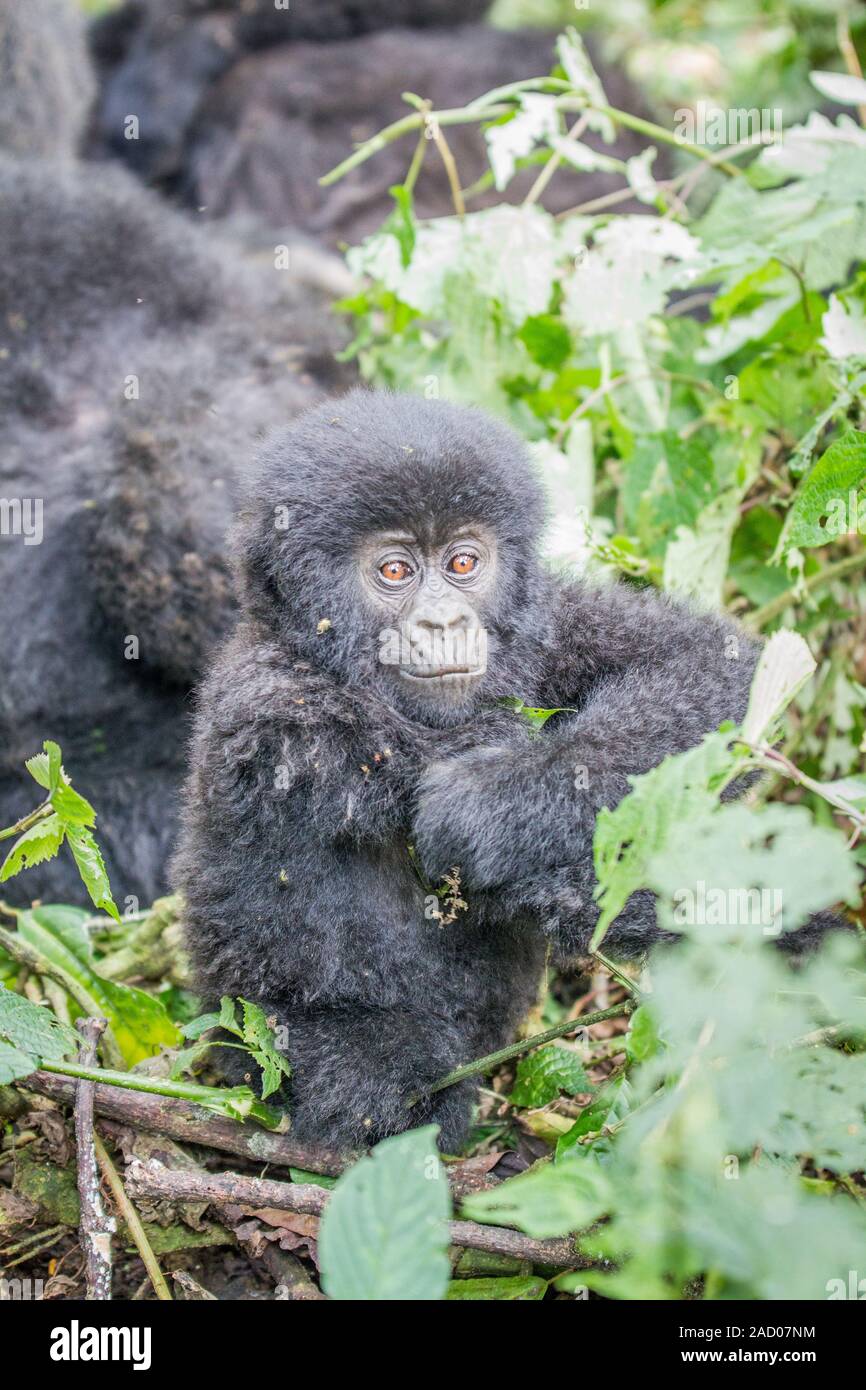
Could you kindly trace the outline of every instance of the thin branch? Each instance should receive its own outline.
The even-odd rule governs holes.
[[[137,1248],[146,1269],[157,1298],[163,1301],[173,1301],[168,1287],[138,1214],[127,1195],[119,1175],[99,1135],[93,1135],[96,1157],[103,1175],[110,1188],[118,1209]],[[93,1090],[92,1083],[78,1083],[87,1086]]]
[[[595,950],[592,954],[605,968],[609,973],[626,991],[629,996],[639,1002],[641,995],[641,991],[637,983],[621,971],[614,962],[599,950]]]
[[[852,821],[861,833],[866,829],[866,814],[842,795],[835,791],[829,786],[810,777],[794,764],[781,750],[773,748],[768,745],[747,745],[756,755],[758,762],[764,769],[779,773],[795,783],[815,793]]]
[[[489,104],[422,113],[418,110],[395,121],[358,146],[352,154],[318,180],[320,186],[330,186],[390,144],[410,132],[420,130],[427,121],[435,121],[438,126],[482,123],[514,112],[513,104],[494,101]],[[683,139],[661,126],[614,107],[589,102],[572,94],[558,96],[554,102],[559,111],[580,113],[592,111],[605,115],[613,121],[657,141],[685,150],[698,159],[719,168],[732,177],[742,177],[741,172],[735,165],[697,144]],[[572,93],[571,84],[557,79],[538,80],[543,88],[561,93]],[[492,93],[479,101],[491,100],[498,94]]]
[[[48,816],[53,809],[49,798],[34,810],[17,821],[13,826],[0,830],[0,841],[19,835],[40,820]]]
[[[524,206],[529,206],[535,204],[548,185],[564,158],[559,150],[553,152],[533,184],[524,201]],[[566,140],[578,141],[589,123],[589,113],[585,111],[567,133]]]
[[[746,626],[758,632],[788,607],[801,602],[808,594],[823,586],[866,567],[866,547],[863,550],[831,565],[807,579],[802,584],[792,586],[763,606],[746,615],[742,620]]]
[[[87,1080],[79,1080],[76,1090],[75,1115],[75,1129],[77,1156],[77,1181],[80,1204],[80,1241],[85,1258],[87,1299],[91,1301],[107,1301],[111,1299],[112,1263],[111,1234],[117,1228],[114,1220],[106,1213],[102,1198],[95,1151],[93,1083]],[[98,1042],[107,1025],[105,1019],[90,1017],[77,1020],[76,1026],[82,1037],[80,1055],[83,1066],[90,1067],[95,1062]]]
[[[133,1195],[179,1200],[207,1201],[219,1206],[242,1206],[254,1214],[257,1209],[271,1209],[305,1213],[320,1217],[331,1194],[327,1190],[311,1184],[290,1183],[244,1176],[234,1173],[213,1174],[203,1171],[171,1170],[152,1159],[146,1164],[134,1159],[127,1168],[127,1188]],[[578,1253],[571,1239],[536,1240],[512,1230],[459,1220],[449,1222],[449,1240],[454,1245],[509,1255],[533,1263],[563,1269],[587,1267],[590,1262]]]
[[[133,1128],[170,1137],[181,1142],[198,1144],[260,1164],[298,1168],[335,1177],[352,1161],[352,1153],[297,1142],[290,1134],[281,1134],[266,1130],[253,1123],[241,1125],[182,1100],[170,1100],[159,1095],[128,1090],[114,1085],[96,1084],[94,1088],[94,1106],[97,1114]],[[73,1104],[75,1085],[73,1080],[41,1070],[33,1073],[20,1083],[22,1087],[66,1105]]]
[[[837,42],[850,75],[862,79],[863,75],[862,69],[856,49],[851,36],[848,13],[844,6],[840,6],[837,13],[836,22],[836,30]],[[859,103],[857,107],[860,124],[866,126],[866,104]]]
[[[455,159],[438,122],[432,114],[428,113],[425,125],[425,139],[430,131],[430,137],[435,143],[442,159],[446,172],[456,215],[461,219],[465,216],[465,205],[461,189],[460,181]]]
[[[436,1082],[427,1093],[432,1094],[447,1088],[473,1076],[485,1074],[504,1062],[508,1061],[550,1041],[609,1019],[629,1016],[637,1006],[635,1001],[630,998],[617,1005],[558,1024],[546,1030],[481,1057],[454,1070]],[[418,1103],[416,1098],[411,1104]]]

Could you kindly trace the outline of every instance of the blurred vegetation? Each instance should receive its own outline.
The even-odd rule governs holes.
[[[563,33],[555,72],[482,98],[463,116],[483,126],[492,163],[487,183],[505,191],[516,168],[533,167],[539,177],[524,204],[472,212],[471,190],[455,191],[455,214],[422,224],[411,199],[421,159],[447,157],[447,122],[415,103],[406,174],[387,225],[348,255],[359,289],[343,306],[357,329],[350,354],[374,383],[485,405],[524,435],[557,503],[549,563],[727,608],[755,631],[770,634],[743,726],[724,729],[635,782],[630,796],[599,818],[594,847],[602,913],[595,946],[632,891],[652,889],[661,926],[682,936],[677,948],[657,951],[640,978],[593,976],[587,996],[552,980],[534,1026],[577,1020],[590,997],[631,997],[632,1016],[532,1051],[482,1089],[473,1151],[548,1148],[529,1171],[463,1201],[461,1214],[544,1237],[572,1235],[594,1269],[450,1281],[445,1220],[452,1206],[426,1129],[389,1140],[337,1182],[320,1234],[323,1285],[333,1299],[537,1299],[553,1293],[626,1299],[856,1299],[866,1267],[866,959],[858,930],[866,827],[866,434],[866,85],[857,72],[864,13],[826,0],[786,3],[613,0],[585,11],[551,0],[496,0],[496,21],[589,24],[652,99],[656,126],[610,107],[576,32]],[[176,983],[164,921],[117,924],[54,908],[22,915],[0,973],[21,994],[0,993],[0,1083],[43,1064],[68,1073],[72,1020],[92,997],[111,1015],[102,1060],[131,1067],[183,1029],[190,1044],[175,1061],[175,1077],[205,1052],[192,1001]],[[769,943],[827,907],[843,908],[851,925],[794,969]],[[266,1063],[267,1088],[282,1081],[264,1019],[224,1002],[238,1040]],[[587,129],[611,140],[623,123],[646,135],[645,153],[624,163],[583,143]],[[622,191],[598,206],[581,206],[581,173],[598,167],[620,175]],[[572,181],[575,211],[555,218],[543,208],[549,179]],[[61,846],[57,807],[43,806],[28,848]],[[247,1087],[224,1093],[221,1114],[270,1116]],[[781,109],[781,129],[743,131],[739,109]],[[149,1084],[166,1095],[192,1093],[220,1111],[219,1093],[174,1079]],[[725,116],[715,133],[682,123],[701,103]],[[135,990],[119,981],[116,964],[134,944]],[[722,797],[747,772],[757,776],[741,803]],[[63,808],[66,784],[57,774],[45,784]],[[673,172],[656,178],[662,148],[674,153]],[[161,979],[148,972],[147,954],[158,941]],[[353,167],[376,155],[372,145],[347,156]],[[19,843],[10,874],[29,862]]]

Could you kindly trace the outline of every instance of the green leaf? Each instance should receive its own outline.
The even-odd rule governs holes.
[[[486,127],[484,133],[496,189],[500,191],[505,189],[516,171],[518,161],[529,155],[538,143],[549,143],[557,137],[561,120],[556,107],[555,98],[549,95],[527,92],[519,95],[519,107],[514,114],[503,120],[494,122]]]
[[[649,1010],[643,1005],[638,1007],[631,1016],[629,1031],[625,1039],[628,1056],[634,1062],[644,1062],[654,1055],[658,1047],[658,1034],[656,1022]]]
[[[709,734],[700,745],[682,754],[672,755],[648,773],[629,779],[633,788],[614,810],[602,809],[597,818],[594,839],[594,856],[601,913],[589,948],[596,951],[608,929],[634,892],[646,886],[649,862],[662,850],[680,823],[688,826],[711,810],[717,804],[717,789],[734,765],[727,734]]]
[[[403,185],[393,185],[388,191],[395,201],[396,206],[390,217],[385,223],[383,229],[390,232],[397,240],[400,250],[401,265],[406,269],[411,263],[416,241],[416,224],[411,190]]]
[[[728,803],[707,814],[679,823],[647,868],[646,884],[660,895],[661,925],[675,929],[761,940],[801,926],[810,915],[843,900],[855,906],[859,901],[858,874],[843,835],[834,828],[815,824],[807,807],[774,803],[758,811],[742,804]]]
[[[43,745],[44,752],[24,761],[25,765],[33,778],[38,784],[51,793],[55,792],[61,784],[62,777],[61,750],[55,742],[46,740]]]
[[[866,434],[851,429],[828,448],[799,486],[789,512],[781,543],[784,548],[822,546],[839,540],[848,534],[858,534],[861,507],[866,528]]]
[[[577,1055],[573,1050],[557,1044],[551,1044],[539,1048],[521,1059],[517,1068],[515,1084],[509,1097],[511,1105],[523,1108],[537,1108],[545,1105],[558,1097],[562,1091],[571,1096],[584,1093],[592,1093],[595,1089]]]
[[[243,1031],[236,1018],[236,1002],[229,996],[222,996],[220,1002],[219,1026],[241,1038],[243,1037]]]
[[[598,1132],[629,1108],[631,1092],[626,1076],[620,1074],[601,1088],[591,1104],[582,1111],[573,1126],[557,1140],[555,1155],[557,1162],[574,1150],[576,1156],[589,1154],[589,1148],[578,1148],[578,1141],[588,1134]]]
[[[591,1225],[605,1213],[611,1196],[603,1171],[590,1154],[585,1157],[570,1157],[560,1164],[546,1164],[507,1180],[491,1190],[466,1196],[462,1205],[463,1213],[473,1220],[516,1227],[540,1239],[579,1231]]]
[[[84,923],[88,914],[80,909],[60,906],[47,906],[20,913],[18,919],[19,934],[44,957],[62,970],[68,978],[69,992],[87,1014],[107,1019],[110,1031],[108,1051],[111,1060],[130,1066],[158,1052],[162,1046],[176,1046],[179,1034],[159,999],[142,990],[103,979],[93,965],[90,942]]]
[[[331,1299],[359,1301],[410,1301],[443,1299],[449,1283],[448,1226],[451,1207],[449,1187],[435,1146],[436,1126],[427,1126],[380,1142],[369,1157],[362,1158],[339,1179],[322,1218],[318,1248],[324,1289]]]
[[[754,744],[775,740],[778,732],[778,721],[790,702],[816,670],[816,663],[805,641],[796,633],[786,630],[782,630],[773,634],[763,649],[752,681],[748,708],[741,730],[744,741]]]
[[[38,821],[20,836],[13,844],[0,869],[0,882],[5,881],[19,872],[37,865],[54,856],[62,845],[65,833],[65,828],[56,815],[50,815]]]
[[[25,1053],[14,1047],[0,1040],[0,1086],[5,1085],[28,1076],[38,1068],[38,1059]]]
[[[815,70],[809,73],[810,80],[819,93],[833,102],[843,105],[857,106],[866,104],[866,80],[862,77],[840,72]]]
[[[540,729],[553,715],[564,712],[576,712],[567,709],[566,707],[552,708],[532,707],[527,705],[518,697],[504,697],[495,702],[504,708],[510,709],[525,719],[533,728]]]
[[[91,830],[82,825],[68,824],[66,831],[67,841],[71,849],[83,881],[96,908],[107,913],[120,925],[122,919],[112,896],[106,868],[101,852]]]
[[[538,1301],[544,1297],[547,1289],[547,1280],[535,1277],[508,1277],[504,1278],[484,1278],[452,1280],[449,1284],[445,1295],[446,1301],[463,1301],[467,1300],[484,1301]]]
[[[181,1026],[180,1031],[183,1037],[192,1040],[198,1039],[203,1033],[220,1025],[220,1015],[212,1012],[200,1015]]]
[[[250,1053],[261,1068],[261,1097],[263,1101],[279,1089],[292,1073],[292,1069],[287,1058],[275,1048],[274,1035],[260,1005],[250,1003],[249,999],[240,999],[243,1009],[243,1040],[250,1049]]]
[[[79,1040],[75,1031],[58,1020],[47,1007],[34,1004],[31,1000],[0,985],[0,1036],[16,1047],[43,1060],[61,1060],[77,1052]]]
[[[524,344],[532,359],[543,368],[557,370],[562,366],[572,351],[572,340],[567,328],[558,317],[550,314],[529,316],[515,336]]]
[[[60,818],[69,829],[83,830],[95,826],[96,814],[91,804],[72,787],[67,780],[61,780],[60,784],[51,795],[52,806]]]

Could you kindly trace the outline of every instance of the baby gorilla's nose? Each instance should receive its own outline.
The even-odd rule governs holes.
[[[417,604],[408,621],[408,663],[403,666],[402,674],[414,679],[432,679],[479,674],[484,669],[486,653],[485,634],[472,607],[458,596],[447,595]]]

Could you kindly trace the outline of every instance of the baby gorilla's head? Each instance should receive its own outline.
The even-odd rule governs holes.
[[[243,607],[293,654],[351,684],[377,688],[389,702],[430,723],[449,723],[481,701],[524,692],[549,623],[537,550],[543,519],[542,492],[519,439],[508,429],[477,411],[408,396],[359,390],[311,410],[269,440],[263,451],[257,482],[238,531],[238,566]]]

